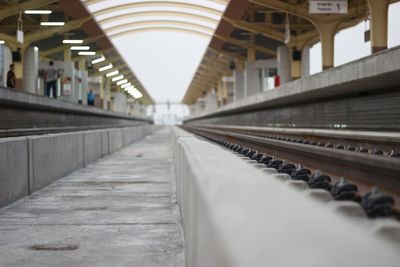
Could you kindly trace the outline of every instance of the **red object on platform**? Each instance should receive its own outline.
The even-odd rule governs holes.
[[[274,79],[274,83],[275,87],[279,87],[280,85],[280,76],[279,75],[275,75]]]

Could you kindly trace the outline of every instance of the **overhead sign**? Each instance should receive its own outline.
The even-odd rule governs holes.
[[[347,14],[348,12],[348,0],[309,0],[309,10],[310,14]]]
[[[17,39],[17,43],[22,44],[24,43],[24,32],[20,30],[17,30],[17,34],[16,39]]]

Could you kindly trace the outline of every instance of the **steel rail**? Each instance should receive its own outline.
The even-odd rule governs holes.
[[[301,164],[305,167],[311,170],[319,169],[324,173],[332,177],[333,183],[343,177],[359,186],[359,193],[364,194],[371,191],[372,187],[377,187],[381,190],[393,196],[396,202],[395,210],[400,212],[400,160],[397,158],[384,157],[371,154],[329,148],[272,139],[247,134],[231,132],[226,130],[206,128],[193,126],[184,126],[185,129],[212,140],[216,141],[222,138],[230,142],[256,150],[263,153],[275,156],[290,162]]]
[[[41,135],[57,133],[75,132],[80,131],[100,130],[105,129],[122,128],[139,126],[141,125],[146,125],[142,123],[132,124],[114,125],[116,126],[109,125],[105,125],[83,126],[61,127],[56,127],[34,128],[9,129],[3,130],[5,129],[0,129],[0,138],[6,138],[24,136]]]
[[[249,126],[219,125],[205,124],[195,125],[202,128],[233,132],[247,134],[254,136],[266,137],[297,138],[311,142],[318,142],[334,144],[349,145],[355,147],[363,147],[371,149],[377,149],[389,152],[393,150],[400,152],[400,133],[398,132],[357,131],[353,130],[337,130],[305,128],[289,128],[271,127]]]

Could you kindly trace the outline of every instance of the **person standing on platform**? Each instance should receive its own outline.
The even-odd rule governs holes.
[[[16,86],[16,77],[14,71],[14,64],[12,64],[9,66],[10,68],[7,74],[7,87],[11,88],[15,88]]]
[[[87,95],[87,104],[90,106],[94,106],[95,99],[95,95],[93,94],[92,90],[90,90]]]
[[[57,71],[54,67],[54,62],[50,60],[48,69],[46,71],[45,76],[46,86],[46,90],[45,95],[49,97],[50,97],[50,91],[52,91],[53,98],[57,98]]]

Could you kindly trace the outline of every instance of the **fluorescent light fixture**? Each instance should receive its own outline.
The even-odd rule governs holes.
[[[102,57],[92,60],[91,64],[92,62],[92,64],[96,64],[104,61],[105,59],[105,58],[103,55]]]
[[[112,80],[113,82],[118,81],[124,78],[124,75],[119,75],[121,76],[114,77]]]
[[[69,49],[74,50],[88,50],[91,48],[88,46],[71,46],[71,48]]]
[[[143,94],[137,90],[135,90],[132,94],[133,97],[137,99],[143,97]]]
[[[0,40],[0,44],[5,44],[5,41],[4,40]]]
[[[82,44],[83,42],[83,40],[73,40],[69,39],[67,40],[63,40],[63,43],[66,44]]]
[[[111,77],[116,75],[120,72],[117,70],[110,72],[106,74],[106,77]]]
[[[137,99],[143,97],[143,94],[142,93],[138,91],[138,89],[133,86],[129,86],[124,89],[124,90],[128,92],[133,98]]]
[[[78,55],[85,56],[92,56],[96,55],[96,52],[92,51],[82,51],[78,52]]]
[[[117,82],[117,86],[122,85],[128,82],[128,80],[126,79],[122,80],[121,80]]]
[[[25,10],[24,13],[27,14],[50,14],[53,12],[50,10]]]
[[[126,83],[122,85],[121,88],[124,89],[132,85],[130,84],[132,83]]]
[[[41,22],[40,25],[43,26],[64,26],[65,24],[65,22]]]
[[[110,64],[99,68],[100,73],[101,72],[112,68],[113,66],[111,63]]]

